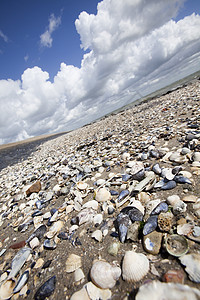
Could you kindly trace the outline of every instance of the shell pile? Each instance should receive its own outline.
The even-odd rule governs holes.
[[[199,78],[158,97],[152,98],[105,117],[84,127],[62,135],[37,141],[1,148],[0,175],[0,299],[70,299],[127,299],[133,297],[137,300],[144,299],[199,299],[200,265],[200,93]]]

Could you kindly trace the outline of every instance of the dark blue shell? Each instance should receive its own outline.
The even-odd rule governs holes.
[[[56,277],[54,274],[54,276],[47,280],[37,291],[34,296],[34,299],[37,300],[43,300],[47,298],[45,297],[48,297],[54,292],[56,283]]]
[[[114,190],[110,190],[110,193],[112,196],[120,194],[118,192]]]
[[[124,243],[126,238],[129,224],[130,221],[129,216],[121,212],[120,213],[117,217],[116,221],[118,229],[119,237],[121,242]]]
[[[157,225],[158,215],[152,215],[154,216],[150,216],[147,220],[147,221],[144,226],[143,231],[143,235],[146,235],[152,232],[156,229]]]
[[[162,202],[158,204],[153,210],[150,215],[151,215],[151,216],[160,214],[162,212],[167,212],[168,210],[168,206],[166,202]]]
[[[122,177],[122,181],[126,181],[125,182],[129,180],[131,177],[131,175],[125,174],[123,174]]]
[[[128,206],[124,208],[120,211],[123,212],[125,214],[127,214],[132,222],[137,221],[142,221],[143,219],[143,215],[141,211],[135,207],[129,206]]]
[[[129,191],[128,190],[125,190],[121,191],[121,192],[118,198],[119,201],[123,199],[124,198],[129,195]]]
[[[163,184],[165,185],[160,188],[163,190],[170,190],[176,187],[176,182],[173,180],[168,181],[166,184]]]
[[[192,182],[186,177],[180,175],[176,175],[174,178],[174,180],[178,183],[183,183],[181,184],[187,183],[188,184],[192,184]]]

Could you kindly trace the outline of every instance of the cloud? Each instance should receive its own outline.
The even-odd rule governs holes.
[[[0,37],[3,38],[4,42],[8,42],[9,40],[7,36],[0,30]]]
[[[52,37],[52,33],[58,28],[61,23],[61,17],[55,17],[54,14],[51,14],[49,19],[49,23],[48,27],[44,33],[40,35],[40,44],[41,46],[51,48],[52,46],[53,39]]]
[[[29,57],[28,53],[24,58],[25,61],[27,62],[29,58]]]
[[[97,15],[92,15],[82,11],[75,23],[77,31],[80,35],[81,47],[90,52],[84,54],[80,68],[62,62],[59,70],[53,81],[49,82],[49,74],[38,67],[26,69],[22,75],[19,81],[6,80],[0,81],[0,109],[3,115],[0,126],[0,141],[4,143],[17,140],[36,135],[74,129],[124,105],[168,83],[193,72],[197,70],[200,57],[200,16],[193,14],[177,22],[173,20],[179,8],[183,1],[170,0],[166,1],[151,0],[147,1],[141,0],[103,0],[97,6]],[[57,21],[50,23],[47,31],[50,35],[57,26]]]

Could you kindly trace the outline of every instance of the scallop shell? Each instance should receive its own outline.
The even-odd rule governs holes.
[[[199,299],[200,293],[196,288],[192,288],[186,285],[174,283],[165,283],[157,281],[153,281],[151,282],[140,286],[139,290],[135,298],[135,300],[140,300],[149,299],[158,300],[162,299],[169,300],[175,299],[178,300],[195,300]]]
[[[66,263],[66,272],[69,273],[74,272],[74,271],[82,266],[81,257],[77,255],[73,254],[70,254],[70,255],[67,260]]]
[[[197,283],[200,283],[200,253],[190,253],[192,254],[188,254],[181,257],[179,259],[184,266],[186,266],[185,270],[188,274],[190,279],[191,280]]]
[[[115,286],[116,282],[119,278],[121,275],[121,270],[119,267],[115,266],[111,266],[108,262],[99,260],[94,263],[90,271],[90,275],[93,283],[97,285],[99,287],[103,289],[112,288]]]
[[[96,192],[96,197],[95,197],[98,202],[102,202],[107,201],[111,199],[111,195],[109,191],[105,188],[102,188],[97,191]]]
[[[149,270],[149,261],[147,257],[143,254],[141,253],[137,253],[133,251],[126,251],[125,254],[122,265],[122,276],[125,281],[134,282],[140,281],[148,272]]]

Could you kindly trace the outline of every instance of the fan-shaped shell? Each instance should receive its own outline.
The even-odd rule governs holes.
[[[121,270],[120,268],[115,266],[111,266],[108,262],[99,260],[94,263],[90,271],[90,275],[93,282],[95,284],[99,287],[103,289],[112,288],[115,286],[116,282],[119,278],[121,274]]]
[[[192,254],[188,254],[184,255],[181,257],[179,259],[184,266],[186,266],[185,270],[188,274],[190,279],[191,280],[197,283],[200,283],[200,254],[198,253],[190,253]]]
[[[81,257],[77,255],[73,254],[70,254],[70,255],[67,260],[66,263],[66,272],[69,273],[73,272],[74,271],[82,266],[81,259]]]
[[[109,191],[105,188],[103,188],[99,189],[96,193],[96,199],[98,202],[102,202],[107,201],[111,199],[111,195]]]
[[[149,261],[145,255],[141,253],[137,253],[133,251],[126,251],[123,261],[122,266],[122,276],[125,281],[135,282],[139,281],[148,273],[149,269]]]

